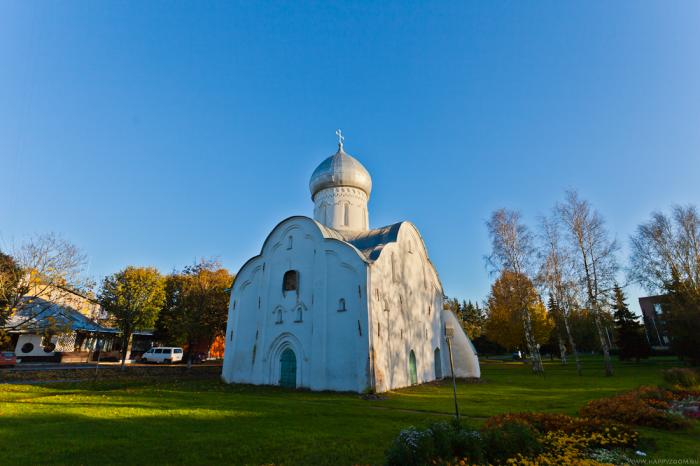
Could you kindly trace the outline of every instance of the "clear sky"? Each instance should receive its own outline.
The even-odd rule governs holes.
[[[234,272],[259,249],[267,233],[282,219],[294,214],[313,215],[307,180],[317,164],[336,150],[335,128],[344,129],[347,152],[359,158],[374,178],[369,220],[373,228],[408,218],[420,227],[448,295],[481,300],[487,293],[491,279],[482,260],[489,248],[484,222],[493,209],[503,206],[521,210],[530,224],[562,197],[565,189],[576,188],[599,209],[624,247],[620,259],[624,264],[629,235],[655,209],[666,209],[673,203],[700,203],[700,1],[475,2],[204,2],[0,1],[0,248],[32,234],[54,230],[81,247],[90,256],[90,274],[97,280],[129,264],[157,266],[163,273],[213,255]]]

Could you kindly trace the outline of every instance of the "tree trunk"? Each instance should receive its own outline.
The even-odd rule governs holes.
[[[128,333],[126,331],[123,337],[122,357],[121,366],[121,370],[124,371],[126,366],[125,365],[125,361],[130,355],[131,351],[132,339],[132,334],[130,330]]]
[[[539,349],[536,344],[533,333],[530,314],[526,308],[523,312],[523,320],[525,337],[532,360],[532,370],[537,374],[542,374],[544,371],[540,355]]]
[[[562,313],[566,331],[569,343],[576,365],[577,375],[582,376],[582,371],[581,364],[578,353],[570,328],[567,315]]]
[[[603,352],[605,368],[605,376],[613,376],[613,370],[612,363],[609,350],[608,341],[605,334],[600,317],[599,310],[596,303],[594,311],[594,318],[598,335],[601,343],[601,347]]]
[[[193,353],[192,346],[192,342],[188,340],[187,346],[188,344],[188,351],[187,366],[187,370],[190,371],[192,367]]]
[[[567,364],[566,348],[565,345],[563,337],[559,333],[558,338],[559,345],[560,351],[560,355],[561,363],[565,365]]]

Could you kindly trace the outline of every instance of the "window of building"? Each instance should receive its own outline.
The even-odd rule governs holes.
[[[342,223],[346,226],[349,225],[349,206],[346,202],[346,204],[344,204],[344,215],[343,219],[344,223]]]
[[[291,250],[293,247],[293,237],[289,235],[287,245],[287,250]]]
[[[338,308],[338,312],[342,312],[346,311],[346,302],[344,298],[340,298],[339,301]]]
[[[295,322],[302,322],[303,320],[303,306],[299,305],[296,309],[296,318]]]
[[[659,303],[655,303],[654,306],[654,308],[656,315],[660,316],[663,315],[663,309],[661,304]]]
[[[292,291],[297,291],[299,282],[299,273],[294,270],[290,270],[285,273],[283,279],[283,292]]]
[[[278,324],[282,324],[283,322],[283,313],[281,308],[277,308],[275,311],[276,319],[275,323]]]

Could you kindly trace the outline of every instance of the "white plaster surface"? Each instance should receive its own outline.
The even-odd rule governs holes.
[[[265,240],[260,254],[243,265],[233,284],[230,303],[222,379],[230,383],[279,385],[281,376],[280,357],[290,347],[296,356],[296,386],[314,390],[369,391],[381,392],[410,385],[409,355],[413,352],[416,360],[416,383],[425,383],[449,375],[449,360],[445,337],[445,325],[451,325],[455,333],[452,343],[456,377],[480,377],[479,363],[473,347],[452,312],[443,309],[443,289],[417,228],[411,222],[403,222],[376,230],[368,230],[367,193],[351,186],[330,186],[314,195],[314,219],[302,216],[290,217],[277,225]],[[298,271],[298,291],[283,291],[283,276],[289,270]]]

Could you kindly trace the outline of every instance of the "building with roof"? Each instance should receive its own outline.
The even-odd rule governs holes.
[[[374,229],[369,228],[368,202],[372,188],[371,176],[360,162],[345,152],[341,138],[337,152],[323,161],[312,174],[310,182],[311,197],[314,203],[314,217],[292,216],[279,223],[264,241],[260,254],[248,260],[237,274],[232,287],[222,377],[228,382],[305,387],[313,390],[362,391],[380,392],[439,379],[451,373],[445,333],[455,334],[451,339],[455,374],[459,377],[480,377],[480,371],[475,349],[450,310],[443,310],[443,288],[417,227],[405,221]]]
[[[639,302],[642,313],[647,339],[650,345],[657,349],[668,349],[670,344],[670,337],[668,336],[665,312],[670,305],[668,295],[656,295],[654,296],[640,297]]]
[[[26,303],[6,322],[5,330],[10,336],[10,346],[22,362],[41,361],[72,362],[87,362],[91,356],[96,357],[96,350],[102,351],[103,357],[116,358],[121,348],[121,332],[111,324],[111,319],[95,299],[77,291],[62,287],[41,285],[35,294],[30,292],[25,299]],[[153,337],[151,332],[135,332],[132,344],[132,353],[137,354],[150,348]]]

